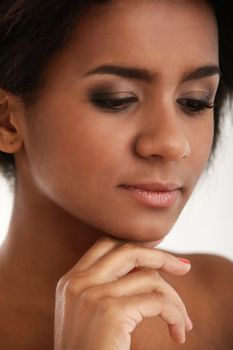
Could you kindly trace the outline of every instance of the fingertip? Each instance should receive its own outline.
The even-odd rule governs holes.
[[[190,318],[191,317],[187,316],[186,331],[191,331],[193,328],[193,323]]]
[[[190,265],[186,267],[186,269],[185,273],[187,273],[191,271],[191,265]]]
[[[184,331],[179,328],[181,327],[177,324],[173,324],[175,325],[169,325],[169,331],[170,335],[175,342],[179,344],[184,344],[186,340],[186,336]]]
[[[191,265],[190,264],[186,264],[179,261],[180,260],[175,259],[176,261],[177,262],[172,261],[172,263],[169,262],[164,265],[161,269],[162,271],[173,274],[177,276],[183,275],[187,274],[190,270],[191,269]]]
[[[182,273],[180,274],[184,274],[190,271],[191,267],[191,262],[187,259],[182,258],[178,257],[176,259],[179,263],[180,267],[182,267]]]
[[[191,267],[191,263],[190,260],[184,258],[178,257],[177,258],[178,260],[186,265],[190,265]]]

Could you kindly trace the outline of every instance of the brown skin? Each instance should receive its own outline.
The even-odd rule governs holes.
[[[0,268],[1,290],[1,314],[4,320],[3,331],[1,335],[2,347],[8,349],[25,349],[52,349],[55,291],[58,282],[79,260],[100,237],[106,234],[124,241],[131,241],[143,246],[152,247],[165,237],[174,224],[188,200],[201,174],[210,155],[213,137],[213,109],[206,109],[194,117],[177,102],[178,98],[203,99],[207,94],[211,103],[217,91],[219,75],[182,82],[183,75],[207,64],[218,65],[219,60],[216,22],[210,10],[204,2],[137,1],[114,1],[109,8],[92,16],[90,9],[82,19],[70,42],[49,64],[44,74],[46,86],[42,95],[35,105],[26,110],[20,100],[1,92],[2,117],[0,121],[0,150],[15,154],[17,173],[15,203],[8,235],[1,249]],[[225,313],[232,306],[231,297],[232,264],[223,258],[201,255],[185,256],[192,260],[192,271],[182,277],[160,272],[161,276],[175,288],[181,297],[194,324],[184,349],[209,348],[231,350],[233,341],[230,332],[232,322]],[[135,201],[119,189],[118,185],[153,181],[178,182],[182,187],[177,202],[171,207],[166,209],[150,208]],[[166,324],[157,317],[143,319],[134,332],[132,338],[132,349],[174,349],[179,348],[167,333]],[[155,79],[149,83],[112,75],[93,75],[82,77],[89,71],[103,64],[118,64],[145,68],[155,73]],[[101,91],[107,84],[109,92],[117,92],[115,98],[136,96],[138,100],[120,113],[107,113],[91,103],[88,94],[92,88]]]

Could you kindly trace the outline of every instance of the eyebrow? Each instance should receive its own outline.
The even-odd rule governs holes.
[[[215,65],[205,65],[207,66],[200,67],[193,71],[185,75],[184,74],[183,81],[186,82],[184,81],[196,80],[217,75],[221,76],[221,74],[219,66]]]
[[[86,77],[95,74],[110,74],[130,79],[144,81],[142,82],[152,83],[155,79],[157,74],[148,70],[149,69],[134,67],[130,67],[115,65],[101,65],[86,73],[83,77]],[[204,65],[206,66],[199,67],[193,71],[187,73],[183,75],[182,82],[201,79],[212,76],[217,75],[221,76],[220,68],[216,65]]]
[[[89,76],[93,74],[111,74],[119,76],[125,78],[139,80],[147,82],[152,82],[155,78],[155,74],[146,69],[134,67],[128,67],[113,65],[102,65],[90,71],[85,74],[84,77]]]

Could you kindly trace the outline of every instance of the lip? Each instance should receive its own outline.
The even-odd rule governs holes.
[[[123,189],[132,197],[141,203],[147,206],[157,208],[165,208],[170,207],[175,204],[177,200],[180,193],[181,187],[176,184],[172,183],[163,184],[159,183],[152,183],[148,184],[124,185],[119,186]]]
[[[154,183],[145,183],[135,184],[131,184],[119,185],[122,187],[127,188],[132,187],[140,189],[147,191],[173,191],[181,188],[182,187],[178,184],[170,182],[171,183],[152,182]]]

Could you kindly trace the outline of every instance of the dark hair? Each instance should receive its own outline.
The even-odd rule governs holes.
[[[1,0],[0,5],[0,88],[18,97],[28,106],[32,105],[35,101],[43,87],[42,74],[50,58],[67,43],[82,11],[85,11],[87,6],[91,4],[97,4],[103,6],[112,2],[112,0],[9,0]],[[216,98],[216,106],[214,112],[214,120],[215,128],[211,159],[215,150],[220,131],[220,120],[223,113],[223,107],[227,97],[231,95],[233,90],[233,36],[231,12],[231,4],[227,1],[209,1],[209,2],[215,13],[217,19],[219,31],[220,67],[222,74]],[[0,151],[0,170],[7,179],[13,178],[15,174],[15,168],[14,155],[4,153]]]

